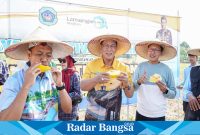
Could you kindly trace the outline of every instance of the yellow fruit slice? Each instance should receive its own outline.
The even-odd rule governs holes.
[[[0,94],[2,91],[2,86],[0,86]]]
[[[52,67],[41,65],[37,66],[37,68],[38,68],[42,71],[40,72],[45,72],[52,69],[50,68]]]
[[[121,73],[121,71],[117,70],[111,70],[106,73],[108,73],[110,78],[109,82],[102,84],[98,83],[95,87],[95,90],[102,90],[109,91],[113,90],[117,88],[121,85],[121,82],[120,81],[116,79]]]
[[[115,79],[119,76],[121,72],[118,70],[111,70],[107,72],[109,75],[111,79]]]
[[[151,76],[149,80],[150,82],[155,83],[162,80],[162,78],[159,74],[155,74]]]

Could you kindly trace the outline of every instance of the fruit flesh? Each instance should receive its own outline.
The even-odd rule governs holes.
[[[115,79],[119,76],[121,72],[118,70],[111,70],[107,72],[109,75],[111,79]]]
[[[151,76],[149,80],[149,81],[153,83],[157,83],[157,82],[162,80],[161,76],[159,74],[155,74]]]
[[[40,72],[45,72],[52,69],[50,68],[52,67],[41,65],[37,66],[37,68],[38,68],[42,71]]]
[[[117,79],[121,73],[121,71],[117,70],[111,70],[107,72],[109,75],[110,79],[108,83],[100,84],[99,82],[95,87],[96,90],[102,90],[102,88],[107,91],[113,90],[121,85],[121,82],[118,80]]]

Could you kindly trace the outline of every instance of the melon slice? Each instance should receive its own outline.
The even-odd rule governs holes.
[[[38,68],[42,71],[40,72],[45,72],[52,69],[51,68],[50,66],[39,65],[39,66],[36,67]]]
[[[149,80],[149,81],[153,83],[157,83],[157,82],[162,80],[162,78],[159,74],[155,74],[151,76]]]
[[[121,73],[121,71],[117,70],[111,70],[107,72],[109,75],[111,79],[116,79]]]

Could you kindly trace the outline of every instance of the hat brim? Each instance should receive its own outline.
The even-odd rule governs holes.
[[[187,54],[189,55],[200,56],[200,49],[192,49],[188,51]]]
[[[145,59],[148,59],[147,50],[148,52],[148,46],[154,44],[161,46],[163,49],[161,56],[159,58],[160,61],[164,61],[169,60],[175,57],[177,53],[176,49],[174,47],[167,43],[160,41],[142,41],[144,42],[140,42],[136,44],[135,49],[136,53],[140,56]]]
[[[101,35],[103,36],[99,36],[92,39],[88,44],[88,49],[90,52],[92,54],[96,56],[101,57],[101,45],[100,43],[104,40],[113,40],[117,42],[117,49],[115,55],[117,57],[126,53],[131,48],[131,44],[129,40],[127,38],[117,35]]]
[[[73,52],[73,48],[66,43],[62,42],[53,41],[47,40],[34,40],[30,41],[24,41],[23,43],[23,41],[12,45],[6,49],[4,53],[5,53],[5,55],[13,59],[20,60],[28,60],[28,56],[27,54],[29,47],[29,43],[36,42],[34,43],[39,43],[44,42],[48,43],[48,47],[49,45],[52,49],[52,52],[53,58],[61,58],[71,54]]]

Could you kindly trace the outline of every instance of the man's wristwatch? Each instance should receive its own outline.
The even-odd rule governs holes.
[[[60,86],[56,86],[56,89],[59,91],[63,90],[64,88],[65,90],[65,86],[63,82],[63,85],[59,87]]]
[[[138,81],[137,79],[137,84],[140,85],[142,84],[138,82]]]
[[[168,93],[168,89],[165,90],[167,91],[163,92],[163,94],[167,94]]]

